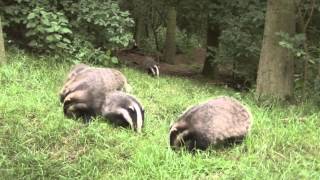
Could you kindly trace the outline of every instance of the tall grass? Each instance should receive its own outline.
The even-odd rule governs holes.
[[[240,94],[220,87],[191,80],[165,76],[155,79],[138,71],[127,68],[120,69],[126,75],[133,89],[133,93],[141,100],[146,110],[145,126],[142,134],[138,135],[130,130],[113,126],[103,120],[98,118],[88,125],[83,124],[77,121],[65,118],[58,100],[58,92],[70,67],[64,63],[55,63],[53,59],[34,57],[19,52],[9,54],[8,64],[0,68],[0,179],[68,179],[72,178],[89,179],[258,179],[320,179],[320,114],[316,108],[309,104],[283,107],[278,106],[260,107],[254,102],[251,94]],[[189,106],[220,95],[227,95],[235,97],[248,105],[252,112],[254,119],[252,130],[250,134],[243,144],[234,147],[197,153],[193,155],[187,152],[173,152],[168,147],[168,132],[170,123]]]

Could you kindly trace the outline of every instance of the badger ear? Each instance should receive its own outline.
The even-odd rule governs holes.
[[[174,123],[175,122],[171,122],[169,126],[169,131],[171,131],[172,127]],[[176,129],[176,128],[175,127],[175,129]]]
[[[131,105],[127,108],[131,111],[134,112],[135,110],[133,106]]]

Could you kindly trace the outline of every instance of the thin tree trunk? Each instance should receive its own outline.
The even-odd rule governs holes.
[[[145,29],[144,22],[144,18],[139,14],[137,18],[136,17],[135,30],[135,42],[137,43],[138,47],[140,46],[142,42],[141,42],[145,35]]]
[[[206,48],[207,46],[208,38],[207,40],[208,32],[207,34],[208,29],[208,25],[209,25],[208,21],[208,17],[207,16],[202,18],[202,22],[201,33],[202,35],[201,40],[202,38],[201,42],[201,46],[202,48]]]
[[[6,63],[5,52],[4,41],[2,29],[1,18],[0,16],[0,65],[2,65]]]
[[[300,22],[299,23],[303,26],[302,33],[306,34],[305,35],[305,40],[303,44],[304,50],[306,54],[305,53],[304,60],[304,74],[303,91],[303,96],[305,99],[307,92],[308,87],[309,89],[309,61],[311,58],[311,56],[310,56],[307,43],[308,39],[308,34],[307,30],[312,18],[315,7],[315,0],[312,0],[312,3],[310,13],[308,18],[306,22],[304,22],[304,17],[303,17],[301,12],[299,8],[299,13],[300,19],[299,17]]]
[[[207,29],[207,54],[206,59],[202,70],[202,74],[207,77],[214,78],[218,78],[214,76],[217,74],[217,68],[213,61],[216,56],[215,52],[211,51],[210,52],[210,47],[213,48],[218,48],[219,44],[220,29],[218,25],[213,26],[208,26]],[[209,56],[208,54],[209,52],[210,54]]]
[[[175,40],[176,28],[176,11],[175,7],[170,7],[168,13],[166,37],[164,53],[164,57],[165,61],[171,64],[174,64],[174,60],[176,52],[176,44]]]
[[[295,2],[292,0],[268,0],[263,42],[261,51],[259,64],[257,81],[256,96],[259,99],[264,97],[271,98],[275,98],[281,100],[285,100],[293,98],[293,57],[289,50],[280,46],[279,42],[282,38],[276,35],[277,32],[283,32],[292,35],[295,33]]]

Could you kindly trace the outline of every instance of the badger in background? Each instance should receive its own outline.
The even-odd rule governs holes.
[[[232,142],[241,141],[248,133],[250,129],[252,121],[252,117],[250,111],[238,101],[229,97],[218,97],[202,104],[194,106],[184,112],[170,128],[169,137],[170,145],[172,149],[177,149],[184,146],[191,151],[196,149],[205,150],[211,145],[217,145],[232,141]]]
[[[159,77],[159,72],[160,74],[159,69],[160,67],[159,66],[155,61],[154,59],[150,57],[146,57],[142,64],[142,66],[148,73],[149,74],[155,77]]]

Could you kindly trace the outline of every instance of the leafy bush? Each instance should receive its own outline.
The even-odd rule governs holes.
[[[52,50],[60,50],[60,49],[64,50],[68,50],[71,43],[70,36],[73,32],[68,28],[69,23],[63,13],[59,12],[55,13],[46,11],[44,8],[37,7],[28,14],[27,19],[26,27],[27,29],[26,36],[30,40],[28,44],[31,47],[40,51],[48,52]]]
[[[94,47],[89,41],[83,40],[85,38],[77,37],[76,37],[73,42],[70,51],[72,55],[73,59],[70,60],[74,63],[78,63],[80,62],[93,64],[107,66],[111,66],[118,65],[119,63],[118,59],[115,57],[111,56],[111,50],[103,51],[99,48],[94,48]]]
[[[107,48],[114,47],[126,47],[133,38],[132,33],[128,30],[133,26],[134,22],[133,19],[129,17],[129,11],[121,11],[117,2],[109,0],[105,1],[96,0],[92,1],[83,0],[77,1],[68,0],[61,3],[64,8],[66,13],[68,13],[74,27],[79,33],[90,37],[89,41],[90,41],[95,45],[101,47]]]
[[[69,49],[75,36],[82,37],[86,37],[82,40],[89,41],[94,47],[94,49],[100,48],[104,50],[119,47],[127,46],[132,39],[132,35],[129,30],[133,25],[133,21],[129,16],[130,14],[126,11],[121,11],[117,1],[109,1],[94,0],[90,1],[82,0],[78,1],[74,0],[54,1],[45,0],[41,1],[27,0],[5,0],[0,3],[0,12],[4,17],[4,21],[5,31],[9,37],[8,38],[13,40],[24,47],[28,46],[40,52],[46,52],[54,50],[74,53]]]

